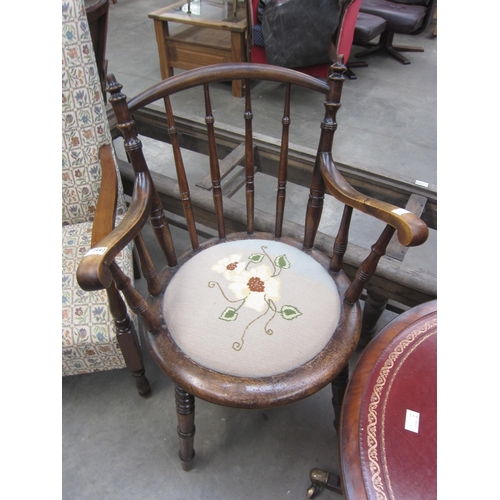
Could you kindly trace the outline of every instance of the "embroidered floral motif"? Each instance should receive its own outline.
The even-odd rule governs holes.
[[[284,319],[290,321],[295,319],[302,315],[297,307],[290,305],[283,305],[279,310],[277,304],[280,298],[280,290],[281,282],[278,276],[282,271],[292,267],[285,254],[280,255],[273,260],[266,251],[267,246],[261,246],[262,252],[251,254],[247,259],[246,263],[242,261],[242,255],[234,254],[220,260],[210,268],[212,270],[222,274],[226,280],[230,282],[227,288],[234,294],[234,300],[228,298],[220,283],[216,281],[211,281],[207,284],[211,288],[218,288],[226,301],[236,306],[227,306],[218,319],[229,322],[234,321],[238,318],[238,311],[244,306],[254,310],[261,314],[251,321],[245,328],[239,342],[237,341],[232,344],[233,350],[240,351],[244,344],[244,338],[249,328],[256,322],[271,312],[271,316],[265,324],[264,330],[267,335],[273,335],[273,330],[268,326],[278,314]],[[266,257],[271,265],[263,263]],[[250,267],[253,263],[257,267]]]

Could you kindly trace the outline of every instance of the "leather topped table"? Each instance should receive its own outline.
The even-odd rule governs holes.
[[[342,473],[344,492],[347,499],[431,500],[437,498],[437,337],[437,301],[432,301],[405,312],[384,328],[371,342],[360,357],[348,387],[343,404],[340,433]]]

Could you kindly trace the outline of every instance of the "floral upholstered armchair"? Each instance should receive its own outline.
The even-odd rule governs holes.
[[[116,216],[118,221],[125,212],[125,204],[120,178],[111,144],[111,138],[88,24],[83,0],[62,0],[62,375],[67,376],[127,367],[135,376],[139,392],[143,397],[150,393],[149,384],[145,376],[137,334],[138,323],[136,315],[127,309],[116,288],[88,293],[79,288],[76,278],[76,270],[80,260],[92,247],[92,228],[101,186],[102,173],[101,162],[107,161],[108,166],[116,177]],[[117,262],[129,276],[133,276],[132,249],[130,244],[119,255]],[[113,304],[114,317],[110,311],[109,302]]]

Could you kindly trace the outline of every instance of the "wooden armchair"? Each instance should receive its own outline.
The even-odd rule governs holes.
[[[333,67],[328,83],[290,69],[250,63],[221,64],[195,69],[165,80],[129,101],[112,75],[108,75],[108,91],[125,147],[135,172],[135,188],[130,208],[118,227],[97,244],[100,251],[83,257],[77,272],[78,280],[83,289],[91,291],[121,285],[126,279],[114,260],[117,254],[138,236],[149,218],[153,231],[166,259],[166,267],[154,273],[144,247],[140,248],[150,295],[145,299],[131,289],[126,296],[132,309],[141,314],[148,331],[146,336],[150,351],[162,370],[175,382],[181,462],[184,470],[190,470],[194,456],[194,397],[218,404],[242,408],[269,408],[291,403],[314,393],[331,383],[336,420],[348,379],[348,362],[358,342],[361,319],[359,298],[395,230],[401,243],[408,246],[422,244],[428,236],[427,226],[416,216],[398,207],[372,199],[353,190],[336,168],[331,151],[345,68],[340,59]],[[184,255],[176,256],[168,219],[142,152],[142,145],[135,131],[133,112],[152,103],[164,104],[177,174],[178,193],[172,195],[181,202],[191,247]],[[325,114],[320,126],[317,160],[311,175],[309,195],[304,197],[305,231],[295,231],[285,220],[288,139],[294,111],[291,95],[295,92],[320,92],[318,116],[325,96]],[[276,210],[273,215],[263,212],[256,186],[253,140],[252,83],[264,80],[278,84],[283,98],[281,158],[276,174]],[[227,173],[228,159],[220,160],[224,144],[217,144],[217,132],[210,91],[210,84],[242,79],[245,83],[245,107],[242,118],[246,137],[244,145],[244,187],[247,210],[235,225],[236,201],[223,197],[222,179]],[[192,97],[195,91],[203,100],[208,142],[206,171],[210,178],[211,193],[189,183],[189,167],[184,161],[173,109],[177,93],[187,90]],[[343,256],[347,246],[350,221],[354,208],[384,221],[387,225],[351,283],[342,270]],[[329,256],[313,247],[327,191],[345,205],[335,245]],[[217,230],[217,236],[200,242],[196,220],[200,217]],[[232,212],[233,224],[226,223],[225,211]],[[294,197],[294,206],[301,202]]]
[[[113,230],[115,219],[121,220],[126,211],[122,188],[111,146],[111,140],[89,28],[82,0],[63,0],[62,41],[63,64],[62,73],[62,375],[67,376],[128,367],[136,378],[137,387],[142,397],[150,394],[149,382],[145,376],[141,353],[136,335],[138,325],[137,316],[128,310],[115,286],[91,293],[85,293],[76,283],[76,269],[81,258],[93,246]],[[128,274],[132,274],[132,245],[126,245],[116,257],[117,261]]]

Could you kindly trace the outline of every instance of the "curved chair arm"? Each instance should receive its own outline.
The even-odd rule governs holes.
[[[338,170],[334,163],[330,153],[325,152],[320,154],[320,166],[322,175],[327,189],[330,194],[340,201],[367,214],[375,217],[383,221],[396,229],[399,242],[405,246],[417,246],[422,244],[427,240],[429,233],[427,225],[418,217],[412,213],[396,206],[364,195],[353,188],[344,178]]]
[[[149,173],[143,172],[136,174],[132,198],[128,211],[117,227],[113,230],[116,202],[116,173],[110,149],[105,153],[101,147],[100,153],[103,173],[100,192],[93,226],[92,239],[92,248],[84,256],[77,270],[77,281],[83,290],[92,291],[110,287],[112,280],[112,276],[109,268],[120,251],[134,239],[147,221],[152,202],[151,191],[151,179]],[[111,167],[112,162],[113,178],[110,174]]]

